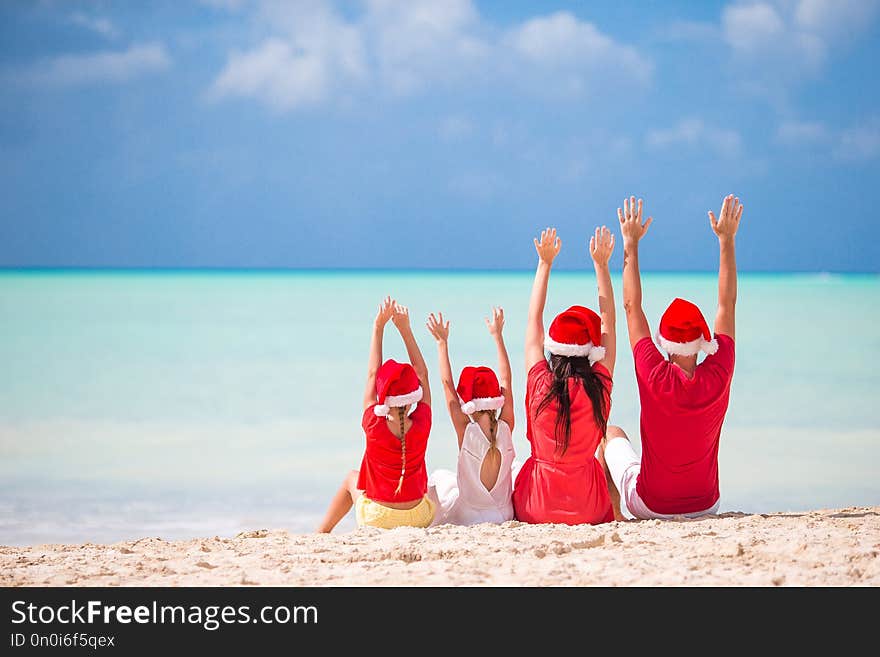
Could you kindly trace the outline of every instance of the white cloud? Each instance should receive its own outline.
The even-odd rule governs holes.
[[[133,45],[123,51],[104,51],[85,54],[76,54],[62,55],[48,60],[38,65],[25,76],[30,81],[51,86],[73,86],[105,82],[114,83],[125,82],[139,76],[167,69],[171,64],[171,60],[164,46],[158,42],[149,44]]]
[[[781,18],[777,12],[771,5],[763,3],[756,3],[747,5],[729,6],[724,9],[722,16],[722,23],[726,40],[736,49],[747,52],[760,49],[782,36],[786,28]]]
[[[470,72],[488,56],[490,47],[479,35],[479,15],[470,0],[446,0],[442,3],[431,0],[367,0],[368,11],[361,26],[370,44],[381,79],[393,93],[406,94],[421,90],[428,83],[453,79]]]
[[[691,147],[707,147],[717,154],[727,157],[734,157],[740,154],[742,150],[742,139],[738,132],[732,130],[707,126],[703,120],[698,118],[688,118],[682,120],[675,126],[669,129],[649,131],[646,136],[646,144],[652,148],[661,149],[684,145]]]
[[[777,130],[776,139],[781,143],[792,147],[821,146],[825,152],[843,161],[866,161],[880,156],[880,118],[874,117],[861,123],[842,129],[834,129],[821,122],[792,120],[781,123]]]
[[[862,161],[877,158],[880,154],[880,119],[875,118],[864,124],[852,127],[841,132],[835,152],[836,156],[843,160]]]
[[[73,24],[83,27],[109,39],[115,39],[120,35],[119,31],[112,21],[105,17],[90,16],[81,12],[78,12],[71,15],[70,20]]]
[[[684,119],[676,126],[670,129],[650,131],[647,135],[647,142],[649,146],[656,147],[664,147],[680,143],[696,144],[703,132],[704,126],[702,120],[696,119]]]
[[[256,98],[281,111],[320,103],[326,100],[336,88],[363,80],[366,75],[365,55],[359,31],[346,23],[326,5],[320,1],[295,4],[268,4],[264,6],[264,17],[278,27],[285,36],[268,38],[247,52],[231,52],[226,65],[214,82],[210,90],[210,96],[216,99],[235,96]]]
[[[780,142],[791,145],[803,145],[826,141],[831,136],[828,129],[822,122],[794,121],[785,121],[778,127],[777,134],[777,138]]]
[[[601,34],[592,24],[581,22],[568,12],[558,12],[552,15],[532,19],[511,32],[510,39],[513,47],[527,58],[539,62],[552,64],[590,57],[607,50],[612,44],[611,39]]]
[[[826,44],[814,33],[793,29],[790,20],[786,21],[775,7],[768,3],[750,3],[725,7],[722,16],[722,27],[725,39],[739,57],[766,66],[768,61],[778,60],[782,66],[809,73],[817,71],[824,62],[826,54]]]
[[[239,96],[261,98],[277,109],[288,109],[321,101],[327,96],[327,73],[323,60],[313,54],[295,52],[288,43],[277,39],[268,39],[257,48],[246,53],[232,53],[225,69],[214,83],[213,92],[216,97]]]
[[[821,76],[833,54],[850,46],[869,28],[880,11],[880,0],[731,0],[722,9],[719,22],[673,21],[654,30],[654,39],[661,41],[675,41],[712,47],[718,43],[728,45],[724,54],[730,58],[732,79],[740,93],[765,100],[785,114],[792,111],[791,89],[807,80]]]
[[[851,43],[868,28],[878,12],[880,0],[741,0],[725,7],[722,13],[721,26],[725,39],[741,63],[751,64],[749,73],[758,77],[766,87],[769,83],[790,82],[819,73],[827,61],[831,51]]]
[[[810,32],[830,41],[834,41],[851,38],[854,34],[862,31],[870,25],[876,15],[880,2],[876,0],[801,0],[797,3],[794,13],[794,22],[799,28]]]
[[[483,21],[472,0],[364,0],[361,13],[341,15],[329,0],[302,0],[296,3],[263,0],[255,14],[257,30],[270,34],[250,49],[233,52],[211,87],[212,98],[244,96],[258,99],[282,111],[326,102],[358,92],[399,95],[417,94],[440,85],[490,83],[495,79],[539,89],[554,88],[580,93],[596,80],[645,83],[654,66],[633,47],[616,42],[590,23],[580,21],[566,11],[530,20],[504,31]]]
[[[653,65],[634,48],[617,42],[597,29],[592,23],[581,21],[568,12],[558,12],[550,15],[531,19],[507,33],[505,41],[513,51],[526,61],[551,69],[573,71],[583,75],[589,68],[620,69],[639,82],[646,82],[652,74]]]

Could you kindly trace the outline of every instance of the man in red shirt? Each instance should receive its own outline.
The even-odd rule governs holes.
[[[719,506],[718,451],[721,428],[728,406],[734,363],[736,281],[735,238],[743,208],[739,200],[731,195],[725,198],[718,219],[710,210],[709,219],[720,244],[719,301],[713,339],[699,308],[688,301],[676,298],[662,316],[657,338],[669,355],[668,361],[653,342],[643,309],[637,245],[647,231],[652,219],[642,222],[643,200],[631,197],[618,212],[624,244],[623,293],[630,342],[633,352],[641,405],[640,429],[642,457],[637,456],[623,430],[614,426],[608,426],[604,453],[610,477],[616,489],[612,494],[636,518],[667,518],[677,515],[695,517],[716,512]],[[697,359],[700,350],[708,355],[698,366]],[[621,519],[620,509],[615,509],[616,518]]]

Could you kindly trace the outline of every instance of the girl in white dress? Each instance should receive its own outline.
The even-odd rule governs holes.
[[[504,320],[503,308],[493,308],[492,318],[485,321],[497,348],[500,380],[489,367],[465,367],[455,387],[448,351],[449,321],[444,321],[442,313],[428,316],[427,327],[438,343],[440,372],[448,410],[458,438],[459,453],[456,473],[446,470],[436,470],[429,478],[429,493],[438,503],[433,525],[446,524],[469,525],[486,522],[499,523],[514,519],[512,500],[512,469],[515,455],[512,439],[514,421],[510,363],[502,335]]]

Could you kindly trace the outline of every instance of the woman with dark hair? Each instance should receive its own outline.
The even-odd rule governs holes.
[[[615,520],[601,450],[596,451],[606,433],[616,351],[614,302],[608,262],[614,246],[613,234],[604,226],[590,238],[590,254],[593,260],[598,284],[600,316],[584,306],[571,306],[554,319],[545,338],[543,315],[551,267],[562,246],[554,228],[548,228],[534,241],[539,260],[531,295],[525,342],[526,367],[528,371],[526,396],[527,434],[532,453],[520,470],[515,483],[513,500],[516,519],[531,523],[596,524]]]

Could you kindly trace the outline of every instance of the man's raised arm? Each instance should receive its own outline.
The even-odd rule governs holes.
[[[735,308],[737,293],[737,277],[735,251],[735,237],[743,211],[743,207],[738,198],[732,195],[728,195],[723,202],[720,215],[717,219],[712,211],[708,212],[712,228],[719,240],[720,255],[719,262],[719,288],[718,309],[714,329],[715,334],[724,334],[735,340]]]
[[[642,307],[642,293],[639,268],[638,251],[639,241],[646,233],[652,221],[651,216],[642,224],[643,200],[639,199],[637,205],[635,197],[631,196],[628,203],[624,198],[624,209],[618,208],[618,214],[624,246],[623,287],[624,306],[630,343],[632,349],[642,339],[650,336],[650,329]]]

